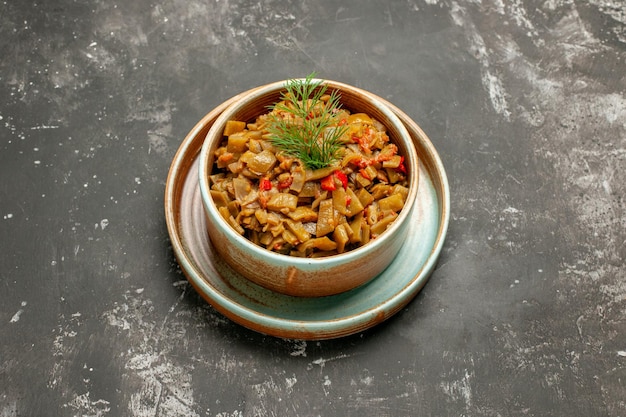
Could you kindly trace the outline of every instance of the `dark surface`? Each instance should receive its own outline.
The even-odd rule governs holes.
[[[626,244],[624,195],[626,190],[626,6],[622,0],[344,1],[127,1],[8,1],[0,2],[0,232],[3,244],[0,258],[0,416],[405,416],[626,416]],[[452,222],[438,266],[424,290],[401,313],[374,329],[339,340],[316,342],[281,340],[249,331],[220,316],[189,287],[173,256],[163,216],[164,185],[172,157],[186,134],[205,113],[232,95],[267,82],[306,75],[314,69],[322,77],[357,85],[389,99],[417,121],[435,144],[447,170],[451,188]]]

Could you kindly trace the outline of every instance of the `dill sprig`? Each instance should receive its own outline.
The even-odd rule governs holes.
[[[270,135],[270,139],[273,144],[288,155],[298,158],[307,167],[313,169],[323,168],[332,165],[339,157],[343,142],[341,138],[347,130],[347,126],[337,126],[337,112],[341,107],[339,93],[334,90],[328,94],[326,85],[320,80],[314,80],[315,73],[311,73],[304,79],[296,79],[288,80],[286,84],[286,91],[281,96],[281,101],[271,106],[271,113],[266,127]]]

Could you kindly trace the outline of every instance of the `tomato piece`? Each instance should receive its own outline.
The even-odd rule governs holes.
[[[346,174],[340,170],[336,170],[331,174],[321,180],[321,189],[328,191],[334,191],[337,187],[337,180],[341,184],[344,189],[347,189],[348,185],[348,178]]]
[[[404,156],[401,156],[400,164],[399,165],[396,169],[396,170],[405,174],[407,173],[406,167],[404,163]]]
[[[328,191],[332,191],[336,189],[336,187],[333,174],[331,174],[321,180],[321,188],[324,190]]]
[[[267,178],[261,178],[259,182],[259,189],[265,191],[271,190],[272,186],[272,185],[271,181]]]
[[[289,177],[285,179],[278,182],[277,186],[280,190],[281,189],[289,188],[293,182],[293,178],[294,177],[290,176]]]
[[[333,174],[341,183],[344,189],[346,189],[348,185],[348,180],[347,175],[343,172],[339,170],[338,170],[333,173]]]
[[[367,167],[376,163],[376,159],[372,158],[360,157],[359,159],[355,161],[355,166],[356,164],[359,168],[363,169]]]

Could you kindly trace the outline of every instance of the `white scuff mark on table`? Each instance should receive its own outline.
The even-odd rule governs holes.
[[[528,17],[528,15],[524,6],[520,0],[515,0],[510,3],[508,13],[512,18],[518,27],[525,29],[529,31],[527,34],[529,36],[537,36],[536,30],[534,26]]]
[[[612,193],[611,185],[610,185],[609,181],[605,179],[605,180],[602,181],[602,188],[604,189],[606,194],[610,196]]]
[[[617,305],[622,305],[626,300],[626,282],[618,280],[616,282],[604,284],[599,286],[599,290],[608,300],[607,304],[610,306]],[[619,272],[618,268],[613,266],[614,267],[607,267],[608,271],[598,272],[598,275],[603,274],[600,276],[618,276]]]
[[[127,121],[132,122],[141,121],[149,123],[154,127],[147,131],[148,138],[148,154],[155,153],[160,156],[169,156],[169,151],[168,138],[172,137],[172,113],[176,111],[176,107],[174,103],[168,99],[160,103],[156,103],[148,108],[137,108],[132,111],[127,118]],[[138,177],[134,180],[137,182]]]
[[[227,412],[221,412],[215,415],[215,417],[244,417],[243,411],[235,410],[231,413]]]
[[[499,114],[503,115],[507,121],[509,120],[511,114],[508,108],[507,95],[500,79],[492,74],[489,70],[485,69],[482,76],[483,84],[487,90],[493,109]]]
[[[93,400],[90,397],[90,393],[88,390],[87,392],[77,396],[71,401],[63,406],[66,408],[71,408],[83,416],[96,417],[101,417],[106,415],[111,411],[110,402],[103,399]]]
[[[360,381],[363,384],[367,386],[371,386],[374,380],[373,377],[368,375],[368,376],[361,378]]]
[[[580,315],[577,319],[575,323],[576,323],[577,330],[580,338],[583,339],[583,329],[582,322],[583,322],[585,318],[584,315]]]
[[[585,59],[590,55],[607,47],[588,30],[576,8],[574,8],[558,22],[554,28],[555,32],[561,34],[561,40],[553,45],[558,46],[558,50],[554,50],[554,59],[562,61],[561,65],[565,65],[566,68],[572,68],[576,66],[581,59]]]
[[[128,333],[130,348],[120,356],[122,366],[125,370],[124,378],[131,393],[128,404],[129,416],[138,417],[161,415],[182,415],[191,417],[198,416],[194,403],[192,380],[194,365],[177,365],[176,356],[170,355],[171,346],[160,341],[168,338],[167,334],[170,316],[180,301],[180,296],[169,310],[165,318],[159,323],[153,315],[154,309],[152,301],[143,297],[144,288],[133,290],[128,290],[124,295],[124,301],[102,315],[103,319],[111,326]],[[175,324],[172,328],[176,331],[181,330]],[[181,335],[177,332],[176,337]]]
[[[310,365],[317,365],[321,367],[319,368],[324,368],[327,362],[334,361],[347,358],[351,356],[344,354],[342,355],[339,355],[328,359],[320,358],[315,360],[310,363]],[[312,369],[312,366],[309,366],[309,369]]]
[[[126,362],[125,367],[126,369],[137,370],[143,370],[150,369],[157,361],[160,356],[156,353],[149,352],[151,353],[139,353],[132,357]]]
[[[17,399],[13,398],[8,398],[8,395],[4,394],[2,398],[4,403],[0,407],[0,416],[5,417],[14,417],[18,416],[18,403]]]
[[[332,384],[332,382],[327,374],[326,376],[325,374],[322,384],[325,396],[328,396],[330,392],[330,388]]]
[[[495,75],[490,67],[490,63],[489,59],[490,55],[483,38],[469,16],[466,10],[454,2],[451,11],[451,16],[455,24],[465,29],[468,33],[468,38],[470,43],[469,48],[478,61],[481,67],[481,78],[483,86],[486,90],[493,109],[507,120],[509,120],[511,115],[507,99],[507,94],[500,79]]]
[[[101,230],[104,230],[109,224],[109,220],[105,218],[100,221],[100,226]]]
[[[219,358],[215,362],[215,367],[219,370],[223,371],[226,375],[235,372],[243,366],[243,363],[235,357],[231,356],[226,352],[222,352]],[[257,370],[251,370],[251,373],[253,373]]]
[[[621,122],[622,127],[626,127],[626,102],[621,94],[614,93],[603,96],[604,106],[603,110],[604,116],[609,124],[619,123]]]
[[[285,385],[278,383],[270,376],[267,380],[250,385],[246,389],[245,395],[246,401],[244,415],[257,416],[271,416],[285,414],[279,412],[277,405],[286,400],[291,402],[292,389],[289,385]],[[232,415],[230,414],[224,414],[224,417]]]
[[[104,313],[103,316],[107,322],[110,326],[117,327],[123,330],[128,330],[131,328],[129,323],[123,315],[123,314],[129,311],[129,305],[125,304],[117,304],[115,308],[111,310]]]
[[[140,390],[131,395],[129,407],[132,416],[137,417],[164,415],[183,415],[189,417],[200,416],[193,410],[193,390],[191,385],[193,368],[189,369],[176,365],[161,357],[147,368],[138,371],[137,376],[141,378],[142,383]]]
[[[590,0],[589,3],[595,5],[599,11],[609,16],[613,19],[626,25],[626,7],[623,0]],[[623,28],[623,25],[615,25],[610,29],[622,43],[626,43],[626,32]]]
[[[440,387],[447,396],[456,401],[461,400],[465,403],[466,407],[470,407],[472,403],[472,393],[470,381],[471,377],[469,371],[465,368],[462,378],[448,382],[446,381],[440,383]]]
[[[24,311],[23,306],[24,308],[27,304],[27,302],[22,300],[21,305],[22,308],[21,308],[14,314],[10,320],[10,323],[15,323],[19,321],[21,316],[22,315]]]
[[[307,342],[304,340],[297,340],[295,341],[294,342],[294,350],[289,354],[292,356],[300,356],[305,357],[308,355],[306,354]]]
[[[166,155],[169,149],[167,142],[165,138],[162,133],[156,132],[148,132],[149,134],[148,140],[149,144],[148,150],[148,154],[151,154],[153,150],[159,155],[164,156]]]
[[[32,130],[42,130],[53,129],[57,129],[61,127],[58,125],[39,125],[37,126],[33,126],[29,128]]]
[[[293,388],[298,381],[295,375],[292,377],[287,377],[286,380],[286,385],[288,392],[291,392]]]
[[[76,312],[67,317],[62,314],[58,317],[60,323],[54,331],[55,335],[52,345],[52,354],[54,362],[47,379],[47,387],[60,393],[63,402],[62,407],[76,410],[73,414],[78,415],[103,416],[106,412],[107,405],[104,400],[93,400],[89,398],[89,393],[87,387],[88,381],[83,380],[85,386],[77,392],[74,384],[75,380],[71,375],[72,366],[80,349],[77,345],[77,340],[78,330],[80,330],[82,313]]]

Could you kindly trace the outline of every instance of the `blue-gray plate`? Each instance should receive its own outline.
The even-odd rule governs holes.
[[[380,97],[375,97],[390,106],[403,122],[414,140],[420,160],[420,171],[417,203],[412,216],[412,226],[405,244],[390,266],[378,276],[365,285],[345,293],[326,297],[303,298],[284,295],[262,288],[239,275],[217,257],[206,231],[206,220],[199,190],[197,170],[197,157],[207,132],[220,113],[238,97],[235,96],[214,109],[195,125],[183,141],[172,162],[166,184],[165,213],[169,233],[175,255],[188,280],[204,299],[225,316],[239,324],[261,333],[283,338],[314,340],[335,338],[357,333],[380,323],[393,315],[410,302],[427,282],[435,266],[444,242],[450,215],[449,186],[443,165],[433,145],[421,128],[402,111]]]

